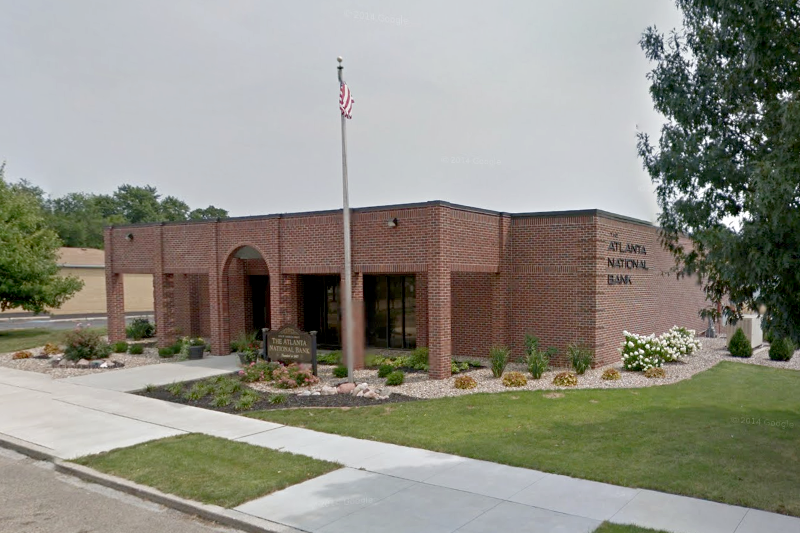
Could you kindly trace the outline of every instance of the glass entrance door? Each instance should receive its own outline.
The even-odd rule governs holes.
[[[322,276],[310,275],[303,276],[304,320],[304,330],[309,331],[317,331],[317,341],[319,346],[341,347],[341,320],[340,297],[340,275],[326,275]]]
[[[414,276],[399,276],[395,275],[377,276],[368,276],[364,275],[364,292],[367,320],[367,341],[369,345],[377,347],[398,348],[416,348],[416,313],[415,280]]]

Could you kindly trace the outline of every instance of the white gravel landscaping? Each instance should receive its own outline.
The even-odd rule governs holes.
[[[53,367],[52,362],[54,358],[62,357],[62,353],[48,359],[29,358],[25,359],[13,359],[14,352],[0,354],[0,366],[25,371],[37,372],[51,375],[53,379],[58,379],[104,372],[109,372],[126,368],[131,368],[148,365],[172,362],[176,361],[176,357],[166,358],[159,357],[157,349],[153,347],[145,347],[142,355],[124,354],[112,354],[107,360],[124,363],[124,367],[106,368],[91,368]],[[43,346],[26,350],[37,356],[42,352]],[[135,344],[132,340],[129,344]]]
[[[684,380],[715,365],[721,361],[729,361],[747,364],[755,364],[785,369],[800,370],[800,350],[787,363],[769,360],[767,344],[755,350],[751,358],[743,359],[730,356],[727,350],[727,339],[722,337],[713,339],[700,338],[702,349],[680,362],[664,363],[663,368],[666,373],[666,378],[646,378],[643,373],[624,370],[621,363],[590,369],[583,375],[578,376],[578,385],[574,387],[559,387],[551,383],[555,375],[569,369],[561,368],[546,372],[539,381],[532,378],[522,363],[510,363],[505,371],[519,371],[526,375],[528,382],[526,386],[514,388],[504,387],[501,380],[493,377],[489,368],[482,368],[456,375],[444,380],[430,380],[425,373],[406,373],[404,385],[387,387],[383,378],[378,378],[376,369],[355,371],[355,383],[366,383],[380,394],[396,393],[423,399],[459,396],[467,394],[527,390],[551,390],[637,388],[669,384]],[[321,365],[317,371],[321,382],[309,388],[317,393],[324,386],[335,386],[347,380],[332,377],[333,366]],[[272,393],[298,393],[300,389],[280,389],[267,382],[250,384],[256,390]],[[454,384],[456,376],[466,374],[477,380],[477,387],[470,389],[455,389]],[[621,373],[621,379],[613,381],[600,379],[606,368],[616,368]]]

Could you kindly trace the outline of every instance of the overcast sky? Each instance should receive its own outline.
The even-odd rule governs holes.
[[[654,23],[663,31],[681,24],[672,0],[551,0],[422,2],[200,0],[0,0],[0,160],[7,160],[6,178],[26,178],[55,196],[74,191],[109,193],[122,183],[149,184],[198,208],[213,204],[237,216],[341,207],[341,149],[336,56],[344,56],[345,78],[355,98],[353,117],[347,124],[351,206],[439,200],[510,212],[597,208],[652,221],[657,211],[653,188],[636,155],[636,127],[657,135],[661,121],[653,110],[645,76],[650,67],[637,43],[644,28]]]

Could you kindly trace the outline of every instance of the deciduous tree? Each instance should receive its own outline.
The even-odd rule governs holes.
[[[665,246],[673,253],[681,274],[699,274],[712,301],[732,302],[729,311],[734,318],[740,317],[744,307],[766,307],[766,324],[778,335],[800,339],[800,3],[795,0],[676,0],[684,18],[683,27],[665,36],[653,27],[647,29],[640,43],[648,59],[656,64],[649,76],[654,107],[666,118],[657,145],[644,133],[639,133],[639,153],[656,187]],[[678,237],[683,233],[692,237],[693,247],[681,247]]]

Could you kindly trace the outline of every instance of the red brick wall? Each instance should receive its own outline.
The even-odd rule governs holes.
[[[447,376],[450,355],[485,355],[492,344],[507,344],[515,357],[523,356],[525,332],[536,334],[544,347],[555,346],[563,353],[570,342],[586,343],[596,349],[601,362],[613,361],[623,328],[642,333],[659,333],[675,324],[703,329],[696,312],[702,305],[702,292],[695,284],[660,275],[672,265],[669,255],[658,247],[656,228],[590,212],[545,216],[499,214],[434,202],[426,204],[357,210],[352,217],[352,235],[354,280],[366,274],[413,274],[416,278],[417,344],[431,348],[432,376]],[[270,216],[212,222],[121,227],[106,231],[107,278],[110,337],[124,335],[121,273],[153,273],[159,331],[200,331],[211,338],[215,353],[225,353],[231,340],[249,324],[247,275],[268,275],[271,329],[290,323],[302,325],[302,274],[342,274],[341,213],[325,213]],[[608,286],[607,248],[612,232],[620,236],[616,240],[646,245],[648,272],[634,272],[632,285]],[[242,260],[231,257],[244,245],[254,248],[264,260]],[[354,283],[353,298],[363,298],[360,283]],[[396,217],[398,225],[391,227],[386,223]]]
[[[558,348],[559,356],[553,361],[555,365],[565,365],[565,354],[568,343],[581,343],[594,346],[594,225],[593,216],[572,217],[513,217],[511,224],[511,250],[513,262],[512,287],[510,292],[511,322],[508,336],[513,358],[524,357],[524,334],[529,333],[539,337],[541,346]]]
[[[601,363],[611,363],[619,360],[618,348],[623,338],[622,334],[624,330],[640,334],[661,334],[675,325],[694,329],[699,333],[705,330],[705,325],[699,316],[699,310],[706,306],[704,294],[696,279],[677,280],[675,274],[670,272],[674,264],[671,255],[660,246],[658,229],[650,226],[600,217],[597,223],[596,263],[597,273],[595,288],[597,296],[597,339],[596,350]],[[644,261],[647,270],[628,264],[629,268],[609,267],[607,258]],[[609,249],[610,242],[620,242],[624,251],[628,244],[645,246],[645,253],[627,253]],[[631,284],[608,284],[608,275],[626,275],[630,277]]]
[[[493,343],[492,332],[492,274],[482,273],[476,273],[454,272],[451,277],[452,287],[452,299],[451,303],[452,323],[453,355],[465,357],[486,357]]]

